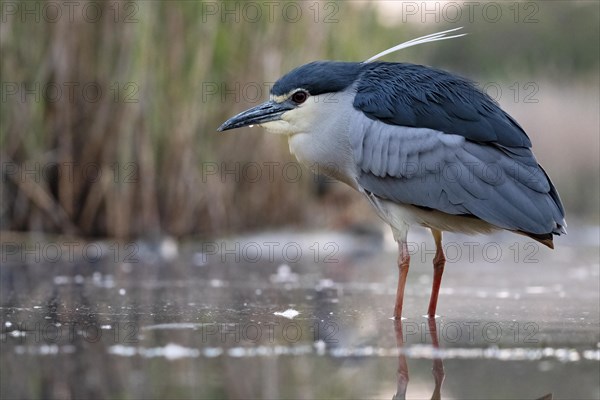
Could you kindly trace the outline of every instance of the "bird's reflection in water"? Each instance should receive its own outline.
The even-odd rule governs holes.
[[[394,327],[397,347],[398,351],[397,390],[396,394],[392,398],[392,400],[402,400],[406,399],[406,394],[409,378],[408,365],[406,357],[404,353],[404,340],[401,320],[394,320]],[[443,360],[438,351],[439,347],[439,340],[437,330],[437,326],[435,322],[435,318],[427,318],[428,327],[432,340],[432,345],[434,349],[433,355],[432,372],[434,379],[435,387],[431,397],[432,400],[437,400],[441,399],[441,390],[445,375]],[[553,394],[549,393],[535,400],[553,400]]]
[[[403,350],[404,346],[404,341],[401,320],[394,320],[394,325],[396,341],[398,352],[398,366],[397,391],[392,400],[402,400],[406,398],[406,392],[409,379],[408,366],[405,354]],[[431,399],[441,399],[441,389],[445,376],[443,362],[442,358],[437,356],[434,351],[432,373],[434,378],[435,386]],[[435,318],[427,318],[429,330],[431,334],[433,348],[437,350],[439,347],[439,342]]]

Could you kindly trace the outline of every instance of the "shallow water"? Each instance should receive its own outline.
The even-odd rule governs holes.
[[[178,245],[170,240],[123,244],[105,242],[88,245],[87,252],[100,249],[101,258],[83,252],[84,246],[54,242],[62,252],[58,258],[49,242],[27,240],[25,247],[17,247],[18,239],[3,237],[1,279],[1,398],[394,398],[458,398],[537,399],[552,394],[553,398],[600,398],[600,353],[598,228],[588,228],[558,239],[555,252],[515,235],[475,236],[445,235],[447,263],[435,321],[424,318],[431,286],[432,241],[424,231],[410,232],[412,257],[402,322],[391,321],[396,284],[395,249],[390,240],[367,230],[344,233],[269,233],[233,239]]]

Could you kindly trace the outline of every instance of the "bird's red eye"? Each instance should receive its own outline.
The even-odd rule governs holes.
[[[301,104],[306,101],[308,97],[308,93],[304,91],[301,90],[296,92],[291,96],[292,101],[297,104]]]

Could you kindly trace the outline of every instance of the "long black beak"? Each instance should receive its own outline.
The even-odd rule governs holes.
[[[282,103],[278,103],[274,101],[267,101],[267,102],[247,110],[231,118],[222,124],[216,131],[223,131],[242,127],[251,125],[264,123],[281,119],[280,118],[283,113],[294,108],[293,105],[286,102]]]

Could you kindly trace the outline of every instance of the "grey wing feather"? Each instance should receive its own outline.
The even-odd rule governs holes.
[[[354,110],[349,137],[358,170],[358,182],[361,187],[379,197],[401,203],[434,209],[453,215],[472,215],[501,228],[536,234],[561,233],[564,222],[564,212],[556,191],[528,147],[508,148],[473,142],[460,135],[449,134],[426,128],[416,128],[391,125],[368,118],[359,111]]]

